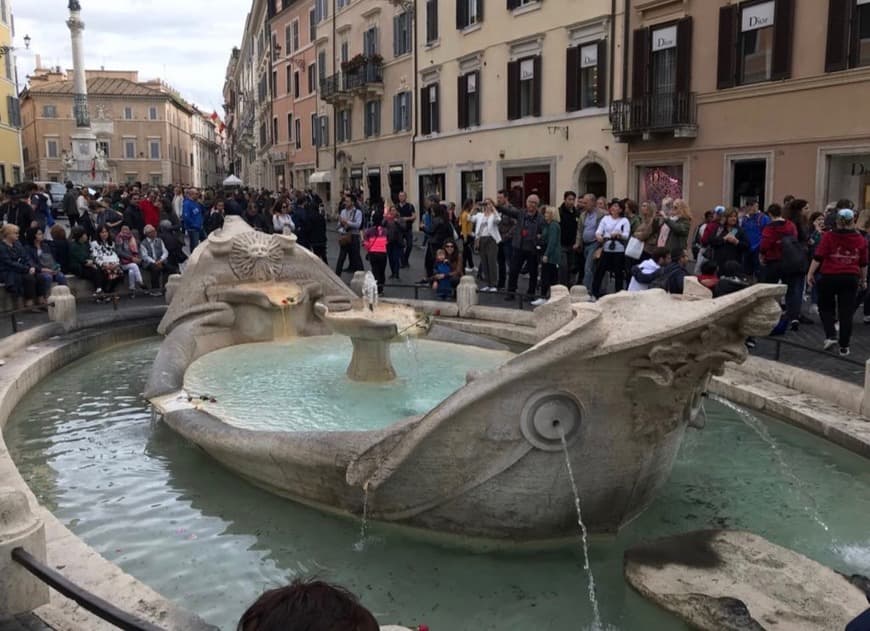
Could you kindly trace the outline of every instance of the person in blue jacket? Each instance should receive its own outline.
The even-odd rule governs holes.
[[[189,239],[189,250],[192,253],[199,243],[202,237],[203,231],[204,209],[202,205],[198,200],[199,196],[199,191],[195,189],[190,189],[187,196],[184,200],[182,208],[182,226]]]

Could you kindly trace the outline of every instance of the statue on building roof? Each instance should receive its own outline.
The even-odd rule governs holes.
[[[68,5],[68,9],[71,11],[81,11],[81,6],[79,1],[77,0],[70,0]]]

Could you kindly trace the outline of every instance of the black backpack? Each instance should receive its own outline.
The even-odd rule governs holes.
[[[782,256],[780,266],[781,273],[784,275],[794,275],[806,273],[807,269],[807,252],[803,245],[793,236],[787,235],[782,237],[780,243]]]

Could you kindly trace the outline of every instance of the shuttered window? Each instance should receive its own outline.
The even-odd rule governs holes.
[[[480,71],[474,71],[458,77],[458,101],[457,105],[458,121],[457,120],[459,129],[480,126]]]
[[[738,85],[749,84],[771,80],[782,80],[790,77],[792,60],[793,38],[794,0],[767,0],[763,2],[753,2],[720,7],[718,66],[717,71],[717,86],[722,89]]]
[[[439,86],[437,83],[426,86],[421,89],[420,99],[421,119],[421,133],[424,135],[440,132]]]
[[[381,101],[377,100],[372,100],[365,103],[364,113],[365,117],[364,126],[365,138],[380,136]]]
[[[576,46],[567,49],[566,58],[566,112],[576,111],[585,108],[606,106],[606,63],[607,49],[605,39],[600,41]]]
[[[410,92],[406,91],[395,95],[393,99],[393,128],[394,132],[398,132],[410,130],[411,126],[410,121]]]
[[[541,56],[535,56],[513,61],[508,63],[508,119],[512,120],[532,116],[540,116],[541,112],[542,68]]]
[[[827,73],[862,66],[870,65],[870,0],[829,0],[829,5],[825,69]]]
[[[483,20],[483,0],[456,0],[456,28],[461,30],[478,23]]]
[[[337,115],[337,142],[349,142],[352,140],[351,129],[351,114],[349,110],[340,110]]]
[[[410,34],[410,15],[407,11],[393,17],[393,50],[394,56],[399,56],[410,52],[411,43]]]
[[[429,43],[435,42],[438,38],[439,31],[438,26],[438,0],[426,0],[426,42]]]

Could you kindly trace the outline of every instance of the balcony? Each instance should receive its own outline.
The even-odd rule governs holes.
[[[647,141],[654,135],[666,135],[677,138],[695,138],[697,134],[697,109],[695,93],[676,92],[646,95],[638,99],[616,101],[611,104],[610,113],[612,132],[618,141],[627,142],[638,136]]]
[[[381,96],[383,93],[383,69],[381,60],[367,60],[364,64],[347,73],[346,89],[358,94],[364,98],[371,96]]]
[[[319,85],[320,97],[326,102],[334,105],[338,105],[349,102],[353,99],[353,94],[347,89],[347,77],[346,73],[336,73],[325,78]]]

